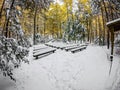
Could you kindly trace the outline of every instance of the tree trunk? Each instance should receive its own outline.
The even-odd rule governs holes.
[[[5,29],[6,30],[5,35],[7,39],[8,33],[8,28],[9,24],[10,16],[8,16],[8,19],[6,20]],[[12,9],[12,8],[14,5],[15,0],[13,0],[11,5],[10,8],[9,15],[11,14],[10,13]]]
[[[105,0],[102,0],[105,12],[106,16],[106,21],[108,22],[109,21],[107,9],[105,4]],[[109,39],[110,35],[109,34],[109,29],[107,27],[107,48],[109,49],[110,40]]]
[[[89,20],[87,20],[87,36],[88,34],[87,39],[88,43],[89,42],[89,38],[90,40],[89,35]]]
[[[2,4],[2,6],[0,12],[0,18],[1,20],[3,8],[5,3],[5,0],[4,0]]]
[[[102,29],[103,33],[103,41],[102,41],[104,46],[105,42],[105,29],[106,31],[105,26],[105,22],[103,9],[101,6],[102,19],[103,23],[102,22],[103,26],[103,31]]]
[[[92,23],[90,19],[89,24],[89,36],[90,44],[92,41],[92,25],[91,27]]]
[[[97,22],[98,24],[97,15],[95,19],[96,24],[95,28],[96,26],[95,37],[96,39],[98,35],[97,31],[98,29],[98,25]]]
[[[98,16],[98,20],[99,30],[99,45],[101,45],[101,27],[100,16]]]
[[[35,7],[34,18],[34,32],[33,39],[34,37],[33,42],[34,46],[36,43],[35,39],[36,31],[36,22],[37,10],[37,5],[35,3]]]

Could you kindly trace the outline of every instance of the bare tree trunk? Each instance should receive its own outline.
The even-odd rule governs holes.
[[[98,20],[99,30],[99,46],[101,43],[101,27],[100,16],[98,16]]]
[[[89,20],[87,20],[87,36],[88,34],[87,39],[88,43],[90,39],[89,35],[90,37],[89,25]]]
[[[109,21],[108,14],[105,2],[105,0],[102,0],[105,11],[106,17],[106,21],[108,22]],[[109,29],[107,27],[107,48],[109,49],[110,42],[109,37],[110,39]]]
[[[10,16],[8,16],[8,18],[5,25],[5,31],[6,29],[5,35],[7,39],[8,33],[8,28],[9,24]],[[9,14],[10,14],[11,11],[13,6],[14,6],[14,4],[15,0],[13,0],[11,5],[10,8]]]
[[[90,44],[92,41],[92,25],[91,27],[92,23],[90,19],[89,21],[89,34]]]
[[[46,24],[45,21],[46,21],[45,16],[46,18],[45,13],[45,9],[44,12],[44,37],[45,35],[46,28]]]
[[[44,37],[45,35],[46,27],[45,20],[44,21]]]
[[[5,3],[5,0],[4,0],[2,4],[2,6],[0,10],[0,18],[1,20],[3,8]]]
[[[103,31],[102,29],[103,33],[103,46],[105,43],[105,29],[106,31],[105,26],[105,22],[103,9],[101,6],[102,19],[103,25]]]
[[[35,39],[36,31],[36,22],[37,10],[37,5],[35,3],[35,7],[34,18],[34,29],[33,42],[34,46],[36,43]]]
[[[95,33],[95,37],[96,39],[98,35],[97,31],[98,29],[98,25],[97,22],[98,24],[97,15],[95,19],[96,24],[95,28],[96,26],[95,30],[96,29]]]

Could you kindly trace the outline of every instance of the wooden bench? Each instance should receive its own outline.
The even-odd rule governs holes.
[[[61,47],[53,45],[45,44],[47,46],[55,48],[60,49]]]
[[[47,49],[49,50],[45,49],[47,50],[40,51],[33,54],[33,58],[34,56],[37,60],[39,56],[45,55],[51,53],[53,53],[57,50],[55,49]]]
[[[35,49],[33,50],[33,54],[38,52],[42,50],[44,50],[48,48],[50,47],[47,47],[47,48],[43,48]]]
[[[77,48],[76,48],[71,51],[73,53],[80,51],[84,49],[86,49],[87,46],[81,46]]]
[[[62,50],[68,48],[76,46],[78,46],[78,44],[74,44],[76,45],[66,45],[58,48]]]
[[[46,47],[38,48],[37,48],[32,51],[39,51],[40,50],[49,48],[47,45]]]
[[[72,46],[74,47],[68,47],[64,49],[67,51],[80,47],[81,46]]]
[[[62,50],[73,46],[77,46],[75,45],[67,45],[59,48]]]
[[[52,45],[46,44],[44,45],[51,47],[52,47]]]
[[[58,45],[54,45],[44,44],[47,46],[59,49],[63,50],[63,49],[75,46],[78,46],[78,44],[74,45],[64,45],[60,46]]]
[[[56,46],[48,44],[45,44],[45,45],[50,47],[57,48]]]

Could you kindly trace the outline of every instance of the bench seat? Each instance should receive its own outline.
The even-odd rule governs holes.
[[[74,47],[68,47],[64,49],[67,51],[80,47],[81,46],[72,46]]]
[[[67,45],[59,48],[63,50],[64,49],[76,46],[78,46],[78,44],[74,45]]]
[[[51,49],[47,49],[39,51],[33,54],[33,57],[37,57],[35,58],[38,59],[38,57],[46,54],[53,53],[57,50],[56,49],[50,48]]]
[[[39,51],[40,50],[49,48],[47,45],[46,47],[38,48],[37,48],[32,51]]]
[[[84,49],[86,49],[87,46],[81,46],[77,48],[76,48],[71,51],[73,53],[80,51]]]

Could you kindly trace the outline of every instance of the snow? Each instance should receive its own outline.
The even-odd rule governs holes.
[[[48,47],[43,44],[39,44],[41,45],[34,45],[33,48],[36,49]]]
[[[118,69],[119,63],[119,59],[115,56],[114,58],[112,71],[110,76],[109,74],[110,62],[107,57],[107,53],[110,51],[107,51],[106,47],[102,47],[89,45],[85,50],[78,52],[74,54],[70,52],[66,52],[65,50],[56,49],[58,50],[54,53],[47,56],[46,57],[35,60],[33,58],[33,51],[34,47],[30,48],[30,52],[29,57],[30,64],[24,64],[23,62],[20,68],[15,70],[14,72],[15,74],[14,75],[17,80],[15,90],[111,90],[113,89],[110,89],[114,87],[113,82],[115,82],[116,72]],[[36,46],[37,48],[39,47],[37,46]],[[10,89],[13,90],[15,89]]]
[[[60,48],[73,46],[80,45],[78,43],[76,44],[73,43],[69,44],[61,42],[49,42],[46,44],[53,46],[60,47]]]
[[[46,52],[55,51],[57,49],[51,48],[45,48],[47,49],[43,49],[34,53],[34,57],[35,56],[39,54],[46,53]]]

